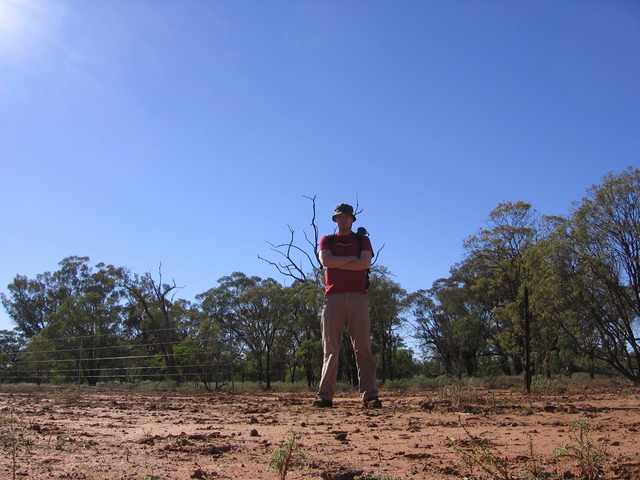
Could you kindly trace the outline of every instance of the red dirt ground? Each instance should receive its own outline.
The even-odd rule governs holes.
[[[356,478],[385,480],[420,479],[446,480],[486,478],[504,480],[581,478],[582,471],[576,458],[554,458],[554,449],[568,443],[579,448],[572,422],[586,420],[593,447],[608,454],[606,459],[595,461],[604,467],[602,478],[640,480],[640,389],[616,386],[567,395],[528,396],[510,390],[462,389],[446,397],[441,391],[407,392],[382,391],[383,409],[365,411],[354,394],[343,393],[335,399],[333,409],[313,409],[310,404],[313,394],[268,392],[195,394],[91,391],[70,389],[58,392],[0,393],[0,479],[164,480],[211,479],[279,479],[278,472],[267,466],[275,451],[294,434],[299,435],[298,448],[306,455],[306,465],[285,474],[287,479],[315,478],[348,480]],[[487,472],[464,457],[482,460],[481,446],[488,451]],[[583,460],[595,456],[581,449]],[[503,473],[498,472],[501,459],[507,467]]]

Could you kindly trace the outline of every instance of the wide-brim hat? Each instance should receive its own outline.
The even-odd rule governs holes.
[[[348,204],[342,203],[335,207],[335,211],[333,217],[332,215],[332,219],[335,223],[336,216],[340,214],[348,214],[352,216],[354,222],[356,221],[356,217],[354,214],[354,210],[352,206]]]

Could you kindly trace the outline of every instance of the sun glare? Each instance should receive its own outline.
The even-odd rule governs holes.
[[[0,0],[0,55],[4,57],[22,57],[31,53],[37,48],[46,43],[51,34],[57,27],[59,19],[55,1],[40,2],[36,0]]]
[[[0,42],[4,43],[16,34],[20,29],[20,24],[24,22],[24,7],[27,2],[16,0],[0,0]]]

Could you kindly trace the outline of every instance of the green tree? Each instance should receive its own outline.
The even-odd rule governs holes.
[[[0,293],[0,297],[3,305],[8,314],[19,330],[28,337],[32,337],[48,325],[48,321],[47,316],[57,310],[57,305],[51,305],[47,300],[47,292],[49,281],[49,277],[44,274],[38,275],[36,279],[29,279],[25,276],[21,275],[17,275],[8,287],[9,293],[8,297],[5,293]]]
[[[19,355],[24,346],[24,340],[17,331],[0,330],[0,385],[6,380],[12,379],[16,381],[22,380],[19,370]]]
[[[587,195],[576,207],[568,221],[558,229],[556,246],[557,256],[562,262],[558,271],[565,279],[570,279],[565,293],[573,303],[562,310],[568,314],[563,324],[576,345],[582,352],[608,364],[637,385],[640,381],[640,170],[630,168],[619,175],[607,174],[601,184],[590,188]],[[584,335],[583,332],[593,332],[598,339],[595,343],[593,335]]]
[[[49,324],[38,333],[37,337],[46,344],[50,350],[50,367],[64,380],[85,381],[94,386],[100,379],[105,368],[112,366],[112,359],[121,355],[119,331],[122,323],[123,306],[121,302],[123,292],[119,285],[121,269],[101,263],[92,268],[87,257],[70,257],[61,262],[63,277],[68,287],[68,296],[57,310],[49,315]],[[58,276],[59,272],[53,275]]]
[[[183,374],[188,377],[192,376],[201,382],[207,391],[218,391],[233,379],[234,366],[240,354],[236,341],[223,331],[222,325],[208,317],[200,309],[193,307],[188,316],[188,336],[175,349],[178,364]]]
[[[284,288],[273,279],[262,280],[258,277],[249,277],[239,272],[235,272],[231,275],[219,279],[219,286],[195,297],[201,301],[202,309],[211,321],[215,322],[244,345],[256,366],[260,380],[265,382],[267,389],[271,388],[273,355],[278,349],[282,340],[282,333],[292,321]]]
[[[505,373],[521,374],[524,367],[523,363],[525,346],[524,337],[524,327],[522,307],[523,301],[523,288],[529,280],[530,273],[527,269],[526,253],[537,241],[540,217],[528,202],[500,203],[489,215],[489,228],[481,229],[479,233],[468,238],[464,243],[467,254],[462,266],[469,271],[467,278],[471,279],[470,285],[478,303],[485,309],[485,313],[491,321],[490,335],[494,352],[502,361],[502,367]]]
[[[122,319],[121,289],[118,282],[122,269],[100,263],[94,267],[90,265],[88,257],[70,256],[59,262],[59,270],[38,275],[34,281],[18,275],[10,287],[11,297],[3,296],[3,302],[21,332],[30,339],[21,353],[21,362],[34,374],[38,382],[54,370],[60,378],[78,380],[82,374],[89,383],[95,384],[105,363],[104,358],[115,356],[115,350],[107,350],[118,343],[118,329]]]
[[[288,343],[287,355],[290,359],[288,363],[292,373],[291,378],[293,382],[293,373],[299,364],[303,368],[308,387],[313,387],[318,381],[322,363],[322,349],[320,319],[324,299],[322,279],[318,276],[314,282],[309,281],[303,282],[295,281],[292,286],[287,288],[292,320],[288,327],[285,337]]]
[[[391,273],[384,267],[377,266],[372,269],[371,282],[369,290],[369,298],[372,342],[372,346],[379,360],[378,365],[379,376],[381,380],[393,380],[397,378],[397,372],[396,363],[399,351],[405,344],[401,332],[406,322],[403,315],[407,308],[407,293],[399,284],[391,279]]]
[[[121,279],[129,299],[126,326],[137,333],[139,342],[147,345],[150,353],[156,353],[161,356],[169,376],[177,385],[183,381],[177,367],[174,352],[174,346],[182,341],[186,336],[183,330],[186,316],[185,301],[175,298],[179,289],[174,280],[173,284],[163,283],[161,266],[157,282],[150,273],[140,275],[123,272]]]
[[[560,217],[547,217],[543,219],[545,234],[528,253],[528,260],[532,274],[530,283],[531,287],[532,339],[532,350],[535,372],[550,378],[554,372],[563,371],[570,374],[576,362],[580,362],[580,353],[572,336],[580,339],[579,343],[583,345],[588,358],[593,359],[591,354],[597,346],[597,337],[593,328],[584,328],[584,322],[589,316],[587,304],[580,294],[576,274],[579,267],[572,249],[566,240],[567,219]],[[589,360],[589,365],[593,367],[593,362]],[[594,375],[593,368],[590,374]],[[571,336],[566,334],[572,332]]]
[[[59,263],[60,269],[53,273],[47,272],[37,275],[35,279],[29,279],[25,276],[17,275],[8,287],[9,295],[0,292],[3,305],[19,330],[27,337],[33,337],[52,322],[51,314],[57,312],[60,307],[70,296],[81,294],[85,288],[84,283],[87,275],[89,257],[70,256],[64,259]]]
[[[19,362],[21,373],[20,378],[26,381],[33,382],[39,385],[49,380],[51,376],[52,359],[56,359],[55,354],[55,346],[48,340],[37,334],[29,339],[19,356]]]
[[[451,278],[437,280],[429,291],[421,290],[410,296],[412,313],[416,323],[418,335],[427,349],[436,353],[435,357],[442,365],[447,374],[461,378],[463,374],[474,376],[478,370],[478,356],[486,352],[489,323],[490,319],[482,305],[478,303],[469,285],[470,281],[464,279],[463,270],[453,268]]]

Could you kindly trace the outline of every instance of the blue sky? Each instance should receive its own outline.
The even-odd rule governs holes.
[[[527,201],[543,215],[565,215],[607,173],[638,166],[640,147],[640,3],[634,0],[438,1],[319,1],[111,0],[97,3],[77,0],[0,0],[0,292],[19,274],[34,278],[38,273],[57,270],[59,261],[72,254],[154,275],[162,263],[163,278],[184,287],[179,296],[190,300],[234,271],[286,281],[257,255],[277,260],[267,244],[288,242],[290,224],[300,241],[311,220],[310,202],[302,196],[317,196],[318,225],[323,233],[332,233],[331,214],[336,203],[358,203],[363,210],[356,224],[368,228],[375,249],[384,244],[379,260],[409,292],[428,287],[462,259],[462,241],[484,226],[490,212],[501,202]],[[0,308],[0,329],[14,328],[5,311]]]

